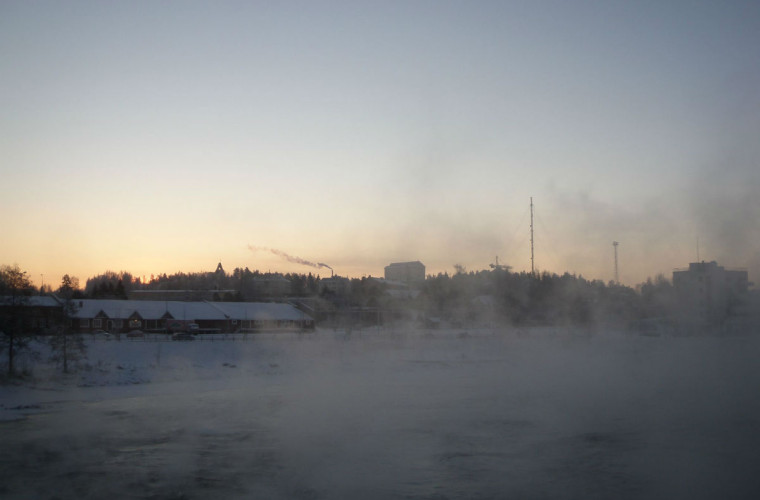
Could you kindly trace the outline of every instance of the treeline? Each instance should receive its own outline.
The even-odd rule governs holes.
[[[219,291],[215,296],[216,300],[233,301],[255,300],[274,295],[297,297],[317,295],[320,290],[320,278],[312,274],[281,273],[263,273],[245,268],[236,268],[231,274],[223,271],[190,273],[179,272],[171,274],[152,275],[149,281],[143,282],[138,278],[127,272],[106,272],[88,279],[84,289],[80,291],[83,298],[126,299],[131,290],[172,290]],[[272,283],[280,282],[279,287],[263,287],[261,283]]]
[[[82,289],[73,277],[70,285],[75,298],[126,299],[131,290],[214,290],[213,300],[236,301],[278,300],[284,298],[319,298],[321,304],[335,311],[370,309],[383,312],[384,318],[397,318],[454,324],[503,323],[518,325],[568,325],[587,326],[628,325],[647,318],[668,318],[675,314],[677,301],[670,281],[661,275],[634,288],[568,274],[512,272],[503,268],[467,272],[460,267],[452,274],[429,275],[419,289],[400,289],[381,280],[366,278],[344,280],[346,286],[328,288],[318,275],[292,273],[264,273],[239,267],[228,273],[219,267],[215,272],[160,274],[145,282],[128,272],[106,272],[88,279]]]
[[[386,283],[370,279],[352,280],[350,290],[342,303],[352,308],[376,308],[393,313],[394,317],[412,319],[433,324],[468,325],[509,324],[519,326],[541,325],[607,326],[629,326],[645,318],[662,319],[672,317],[676,307],[675,293],[670,281],[661,275],[634,288],[585,278],[567,273],[560,275],[545,272],[534,275],[527,273],[514,273],[501,269],[472,272],[443,273],[428,276],[421,288],[411,293],[394,293]]]
[[[671,283],[661,275],[642,284],[635,289],[610,282],[606,284],[598,280],[590,280],[567,273],[561,275],[545,272],[534,275],[529,273],[514,273],[504,270],[496,270],[428,276],[420,297],[423,310],[454,323],[503,322],[515,325],[557,325],[596,326],[629,325],[643,318],[663,318],[672,314],[676,301]]]

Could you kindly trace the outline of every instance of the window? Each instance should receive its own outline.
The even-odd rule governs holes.
[[[114,319],[114,324],[116,328],[122,328],[123,326],[123,320],[119,319],[115,320]]]
[[[129,328],[132,329],[138,329],[141,327],[141,323],[142,324],[140,319],[130,319],[129,322]]]
[[[102,323],[101,319],[93,319],[92,324],[93,328],[100,328],[102,327]]]
[[[80,327],[83,328],[89,328],[89,319],[80,319],[79,324]]]

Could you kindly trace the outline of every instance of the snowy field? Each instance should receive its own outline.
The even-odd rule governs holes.
[[[384,331],[372,329],[349,334],[322,329],[310,334],[259,335],[252,340],[174,342],[90,341],[87,369],[61,379],[51,368],[37,367],[33,380],[0,386],[0,499],[81,499],[124,498],[178,499],[229,498],[294,499],[486,499],[760,498],[760,343],[756,337],[709,338],[637,337],[612,334],[581,335],[555,330]]]

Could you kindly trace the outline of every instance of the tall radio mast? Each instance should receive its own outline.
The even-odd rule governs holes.
[[[530,231],[531,253],[531,275],[535,275],[534,258],[534,234],[533,211],[533,199],[534,198],[530,197],[530,215],[531,219],[530,226]]]
[[[616,284],[619,284],[618,261],[618,257],[617,248],[619,244],[617,241],[613,241],[612,246],[613,244],[614,250],[614,279]]]

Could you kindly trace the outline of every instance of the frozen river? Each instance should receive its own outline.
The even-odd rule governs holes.
[[[33,387],[2,387],[4,421],[0,421],[0,497],[54,499],[147,498],[164,499],[239,498],[286,499],[367,499],[760,498],[760,345],[755,338],[652,338],[603,335],[581,336],[558,332],[405,332],[365,332],[349,336],[321,331],[311,335],[261,338],[247,342],[202,342],[168,343],[94,342],[88,356],[95,369],[66,383],[39,382]]]

